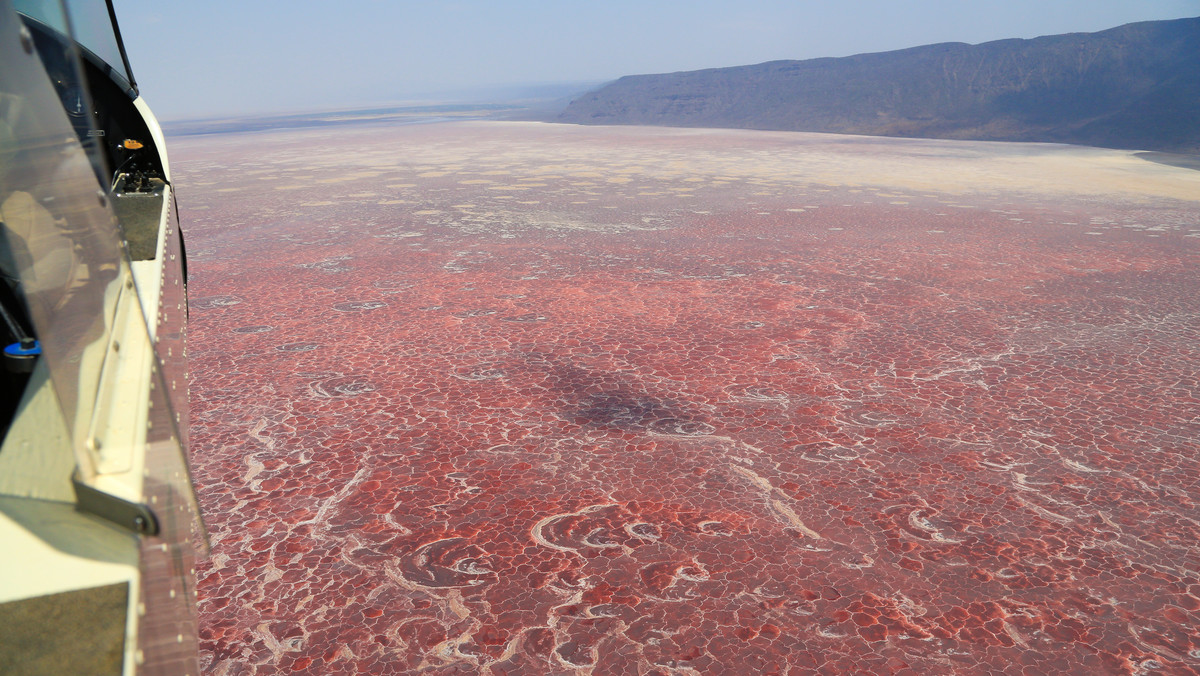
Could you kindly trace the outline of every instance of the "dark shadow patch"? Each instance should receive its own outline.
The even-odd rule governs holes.
[[[590,396],[583,401],[581,407],[569,413],[569,420],[579,424],[616,427],[620,429],[643,431],[657,420],[670,419],[672,415],[670,405],[649,397],[631,397],[621,392],[608,392]]]
[[[559,415],[570,422],[587,427],[610,428],[633,432],[667,434],[678,436],[699,436],[711,433],[716,429],[706,421],[706,416],[684,403],[646,391],[621,381],[622,374],[616,373],[594,372],[564,362],[563,358],[545,355],[529,355],[529,361],[539,363],[551,373],[549,380],[563,405]]]

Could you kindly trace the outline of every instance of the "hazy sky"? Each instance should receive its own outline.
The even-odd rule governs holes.
[[[332,108],[436,98],[437,94],[500,85],[604,81],[628,74],[665,72],[887,50],[945,41],[976,43],[995,39],[1100,30],[1129,22],[1200,15],[1200,0],[649,0],[320,0],[204,0],[115,0],[133,70],[144,96],[162,119]]]

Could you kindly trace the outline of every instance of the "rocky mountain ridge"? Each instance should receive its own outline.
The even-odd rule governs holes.
[[[557,121],[587,124],[630,124],[782,130],[957,139],[1058,142],[1182,153],[1200,153],[1200,17],[1135,23],[1103,31],[995,41],[981,44],[942,43],[895,51],[664,74],[627,76],[573,100]]]

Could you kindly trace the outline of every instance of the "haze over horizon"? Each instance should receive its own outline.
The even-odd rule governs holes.
[[[1132,22],[1200,16],[1200,0],[1165,0],[1145,3],[1064,1],[1050,4],[1032,1],[960,3],[934,0],[900,6],[876,0],[858,0],[833,7],[769,0],[737,5],[717,1],[638,3],[621,0],[600,6],[529,1],[496,6],[474,0],[449,3],[385,3],[368,0],[349,0],[333,12],[314,2],[208,3],[202,6],[117,0],[116,7],[136,78],[159,117],[164,120],[380,105],[405,101],[495,96],[501,88],[548,84],[603,82],[632,74],[667,72],[892,50],[939,42],[981,42],[1073,32],[1093,32]]]

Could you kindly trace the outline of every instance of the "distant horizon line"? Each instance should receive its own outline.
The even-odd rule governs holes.
[[[418,93],[406,97],[379,101],[318,105],[302,105],[279,108],[177,115],[168,113],[158,117],[163,125],[239,119],[256,119],[312,115],[325,115],[341,113],[360,113],[373,110],[387,111],[454,106],[491,106],[534,107],[580,95],[616,80],[590,80],[484,85]]]

